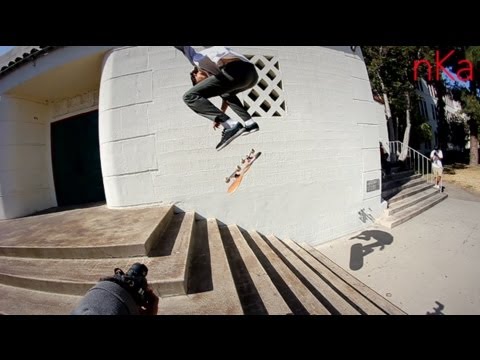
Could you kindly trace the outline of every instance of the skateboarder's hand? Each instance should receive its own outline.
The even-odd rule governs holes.
[[[216,130],[218,127],[219,129],[220,123],[221,122],[214,121],[213,125],[213,129]]]

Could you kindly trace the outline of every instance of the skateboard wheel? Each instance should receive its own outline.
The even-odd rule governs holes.
[[[227,183],[230,181],[230,177],[226,177],[225,180],[226,184]]]

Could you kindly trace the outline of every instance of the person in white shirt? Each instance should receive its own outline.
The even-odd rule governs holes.
[[[184,102],[196,113],[224,127],[221,140],[216,146],[216,150],[221,150],[242,134],[249,134],[259,130],[259,126],[252,118],[239,99],[236,94],[255,86],[258,80],[258,75],[254,64],[249,61],[246,57],[226,47],[214,46],[198,52],[190,46],[174,46],[179,49],[196,69],[191,73],[192,83],[197,76],[201,75],[201,81],[196,81],[193,87],[183,95]],[[208,99],[219,95],[223,99],[222,109],[217,109]],[[225,112],[228,105],[244,122],[245,126],[238,121],[229,117]]]
[[[433,175],[435,179],[435,184],[434,188],[439,189],[441,179],[443,172],[443,167],[442,163],[443,155],[442,151],[437,145],[432,151],[430,155],[430,159],[432,160],[432,169]]]

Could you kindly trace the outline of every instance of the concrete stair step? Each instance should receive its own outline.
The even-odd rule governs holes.
[[[0,284],[0,315],[69,315],[79,301],[81,300],[82,296],[77,296],[45,292],[9,286]],[[218,292],[209,292],[190,295],[184,295],[159,299],[159,310],[158,315],[239,315],[243,314],[240,306],[233,304],[227,299],[219,298]]]
[[[352,315],[357,315],[361,313],[349,302],[327,282],[308,266],[288,247],[284,243],[274,236],[266,236],[269,244],[290,269],[302,282],[311,292],[315,297],[321,301],[331,314]]]
[[[234,298],[224,297],[223,291],[221,289],[204,293],[198,293],[172,297],[160,298],[158,315],[244,315],[240,302],[235,300]]]
[[[385,199],[389,199],[396,195],[397,194],[402,190],[403,190],[421,185],[427,182],[422,178],[415,178],[417,179],[410,180],[403,182],[398,182],[386,185],[382,184],[382,197]]]
[[[75,307],[81,296],[77,296],[58,294],[32,290],[4,285],[0,284],[0,314],[9,315],[68,315]]]
[[[382,183],[382,191],[383,191],[401,186],[409,182],[414,180],[421,179],[423,175],[419,174],[412,174],[412,172],[407,172],[403,173],[395,174],[393,178],[386,178]]]
[[[397,177],[401,177],[410,176],[414,174],[413,170],[409,170],[394,168],[395,167],[391,168],[391,172],[389,176],[388,174],[386,177],[388,179],[392,179]]]
[[[385,176],[383,183],[388,185],[388,184],[392,183],[393,184],[398,181],[407,180],[405,181],[417,179],[423,175],[413,173],[413,170],[405,170],[407,171],[402,171]]]
[[[275,286],[258,259],[248,245],[240,229],[235,225],[220,228],[223,240],[239,296],[241,302],[246,315],[264,314],[277,315],[291,314],[292,312]]]
[[[248,244],[275,285],[277,289],[294,314],[315,314],[326,315],[331,313],[325,306],[296,275],[285,263],[270,246],[267,239],[254,230],[249,232],[243,232],[244,237]]]
[[[80,209],[49,214],[40,215],[0,222],[0,256],[10,256],[44,258],[110,258],[133,256],[143,256],[149,253],[155,242],[167,227],[173,215],[174,210],[173,206],[156,207],[137,209],[124,209],[120,211],[113,211],[102,205],[94,208]],[[141,217],[141,221],[131,221]],[[51,235],[55,230],[55,236]]]
[[[236,289],[232,274],[223,243],[218,223],[216,219],[208,219],[207,224],[208,236],[210,249],[212,276],[213,288],[217,293],[218,298],[225,302],[227,306],[223,306],[229,309],[228,313],[241,311],[241,304]]]
[[[389,198],[384,196],[383,191],[382,193],[382,197],[387,200],[388,200],[389,205],[391,205],[396,202],[400,201],[406,198],[427,190],[433,188],[432,184],[430,184],[426,182],[422,182],[412,187],[404,188],[406,189],[401,189],[400,188],[398,192],[391,193]]]
[[[385,313],[391,315],[405,315],[406,313],[362,282],[317,250],[311,246],[305,243],[300,243],[299,245],[305,250],[323,266],[328,269],[338,277],[361,294],[377,307],[381,309]]]
[[[240,315],[244,313],[240,302],[227,258],[218,224],[216,219],[197,220],[195,232],[196,239],[193,250],[191,262],[188,291],[188,295],[161,298],[159,302],[159,313],[166,315]]]
[[[318,275],[329,286],[344,298],[361,314],[376,315],[384,315],[385,313],[378,307],[359,292],[352,286],[346,282],[333,271],[316,259],[312,254],[296,243],[289,239],[282,240],[282,242],[302,261]]]
[[[192,233],[195,221],[195,213],[177,214],[173,217],[171,224],[162,237],[160,244],[154,251],[165,251],[169,248],[169,256],[94,259],[50,259],[38,258],[0,257],[0,283],[35,290],[73,295],[82,295],[102,277],[113,275],[114,268],[118,267],[126,271],[136,262],[144,263],[149,269],[147,277],[149,283],[157,292],[161,296],[168,296],[186,294],[186,290],[188,278],[188,266],[192,237]]]
[[[386,211],[387,217],[393,215],[409,207],[414,205],[423,200],[425,200],[439,192],[430,187],[423,191],[408,197],[403,198],[402,200],[394,202],[393,204],[389,204],[389,208]]]
[[[379,218],[376,222],[388,228],[392,228],[401,224],[409,220],[419,214],[427,210],[448,197],[447,193],[441,193],[437,192],[436,194],[409,207],[391,216]]]

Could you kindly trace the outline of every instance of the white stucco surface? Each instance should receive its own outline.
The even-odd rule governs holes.
[[[100,153],[107,206],[114,208],[172,203],[184,210],[194,210],[203,217],[215,217],[226,223],[236,223],[242,227],[310,243],[315,245],[369,225],[382,209],[380,202],[380,167],[378,141],[385,125],[373,100],[366,70],[359,47],[353,52],[350,47],[232,47],[237,51],[264,62],[267,66],[259,71],[268,90],[255,87],[263,102],[273,90],[278,101],[286,101],[282,108],[270,98],[270,105],[279,111],[264,111],[243,93],[239,98],[250,102],[251,109],[265,115],[257,118],[261,132],[239,138],[221,152],[214,150],[222,131],[213,131],[211,122],[193,112],[183,103],[182,96],[191,86],[189,76],[191,66],[181,53],[171,47],[64,47],[21,67],[0,79],[0,218],[13,218],[56,205],[50,146],[50,123],[98,108]],[[262,154],[237,191],[229,196],[224,180],[253,147]]]
[[[194,113],[183,103],[182,96],[190,87],[189,73],[191,66],[181,53],[170,47],[129,47],[112,50],[105,58],[100,86],[99,105],[100,148],[107,204],[111,207],[124,207],[157,203],[174,203],[184,210],[194,210],[203,217],[215,217],[226,223],[235,223],[243,227],[311,243],[318,244],[365,226],[381,211],[379,190],[367,192],[366,181],[380,179],[380,167],[378,145],[379,135],[378,120],[365,66],[358,47],[355,53],[348,47],[232,47],[246,55],[272,56],[278,59],[284,97],[286,102],[286,116],[257,118],[262,131],[236,140],[221,152],[215,150],[221,131],[214,132],[208,120]],[[224,180],[252,147],[263,153],[235,194],[227,194]]]
[[[114,47],[110,46],[72,46],[61,48],[24,64],[0,78],[0,219],[7,219],[19,217],[57,205],[52,167],[50,124],[55,121],[60,120],[89,111],[98,109],[98,94],[102,62],[105,52]],[[21,46],[19,52],[23,51]]]
[[[46,153],[47,141],[48,107],[43,104],[2,95],[0,99],[0,219],[10,218],[19,216],[52,206],[51,190],[48,181],[47,164],[49,160]]]

